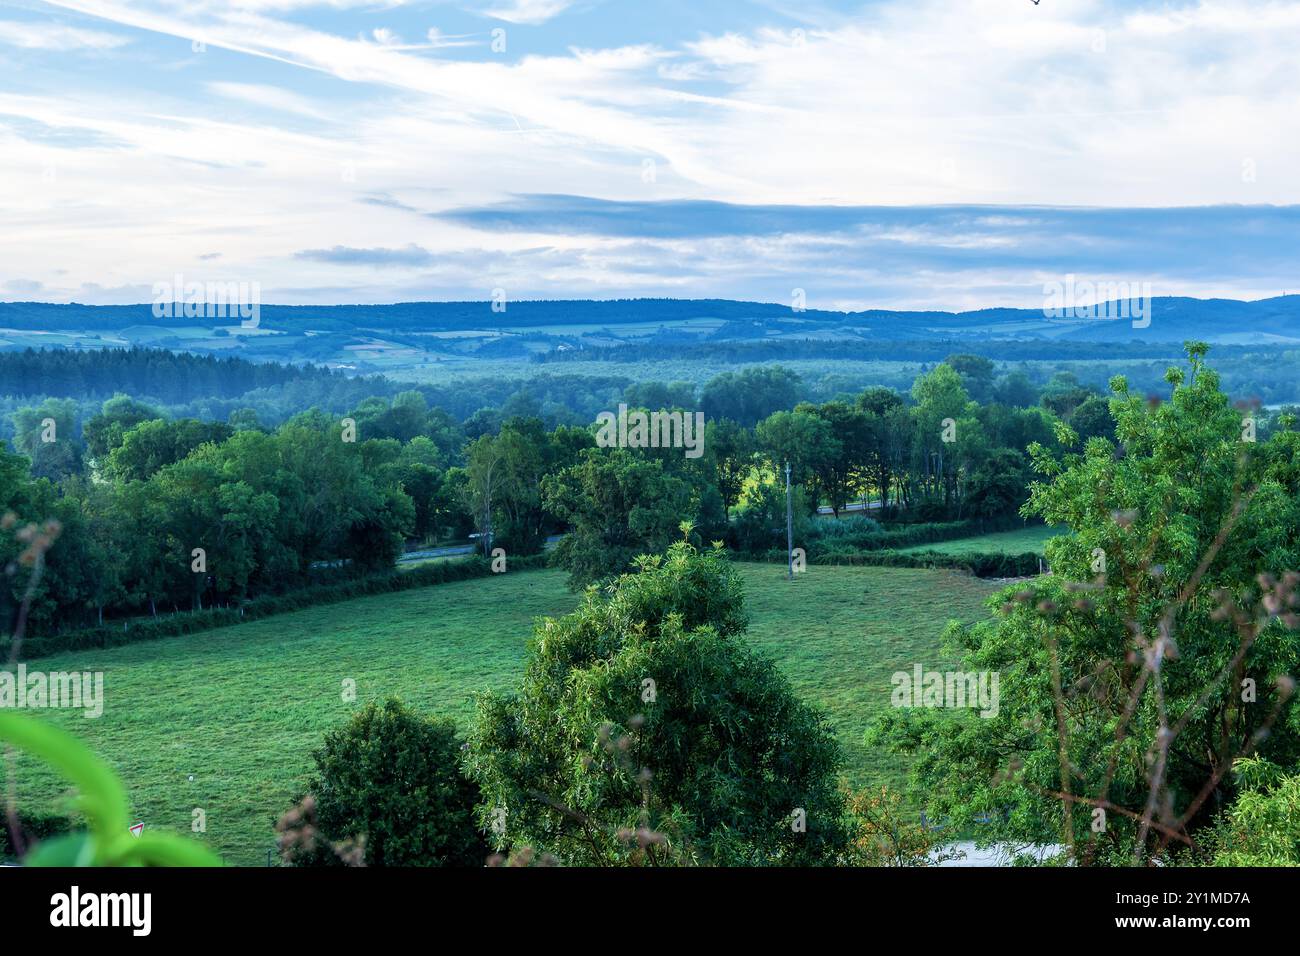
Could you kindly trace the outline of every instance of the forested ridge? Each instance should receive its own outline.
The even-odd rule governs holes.
[[[0,351],[0,395],[14,396],[49,395],[61,397],[104,398],[119,392],[147,396],[169,403],[183,403],[206,397],[233,398],[250,391],[304,380],[327,381],[344,379],[343,373],[314,366],[251,362],[240,358],[203,355],[152,348],[136,347],[92,350],[56,349]]]

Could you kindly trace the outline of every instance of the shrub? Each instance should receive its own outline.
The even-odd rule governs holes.
[[[988,600],[989,620],[948,628],[946,644],[963,651],[962,670],[999,673],[1001,708],[986,720],[949,720],[931,710],[898,708],[884,713],[871,738],[918,760],[912,765],[916,788],[928,794],[926,811],[937,817],[967,818],[992,806],[1015,810],[987,831],[992,839],[1068,847],[1064,858],[1079,865],[1167,863],[1174,845],[1198,839],[1216,809],[1233,801],[1228,773],[1244,752],[1292,770],[1300,764],[1300,708],[1289,675],[1300,669],[1300,476],[1295,467],[1300,434],[1286,426],[1265,441],[1242,441],[1242,412],[1221,389],[1217,374],[1204,364],[1203,343],[1187,343],[1188,366],[1168,369],[1166,380],[1174,387],[1164,401],[1154,402],[1114,378],[1110,405],[1120,445],[1093,437],[1081,450],[1052,451],[1039,443],[1029,447],[1038,480],[1024,511],[1068,530],[1045,545],[1053,573],[1003,590]],[[1062,449],[1077,449],[1076,436],[1065,426],[1056,429]],[[1104,827],[1097,831],[1092,810],[1105,810]]]
[[[622,576],[603,591],[590,589],[576,612],[538,624],[518,696],[483,696],[469,754],[470,771],[483,790],[480,823],[492,824],[498,850],[529,850],[575,865],[647,864],[790,865],[831,862],[846,851],[842,796],[835,787],[839,749],[822,716],[800,702],[774,663],[750,649],[741,636],[746,624],[739,578],[719,550],[700,552],[679,542],[664,557],[640,558],[637,572]]]
[[[852,865],[867,867],[898,866],[925,866],[953,856],[937,846],[936,835],[911,813],[905,811],[900,794],[883,786],[876,789],[853,790],[845,788],[846,813],[852,836],[846,859]]]
[[[795,546],[804,548],[811,559],[820,555],[900,549],[1025,527],[1027,521],[1015,515],[954,521],[882,525],[874,519],[859,515],[837,519],[826,515],[808,519],[800,515],[799,508],[801,499],[796,492],[795,509]],[[784,495],[780,497],[780,516],[776,517],[776,500],[769,501],[763,508],[742,510],[738,516],[730,541],[739,552],[762,553],[774,548],[785,548]]]
[[[1259,757],[1238,759],[1234,767],[1234,776],[1240,788],[1236,801],[1228,807],[1204,842],[1212,854],[1212,864],[1218,866],[1300,866],[1300,773],[1287,774],[1279,767]]]
[[[966,571],[979,578],[1012,578],[1031,577],[1040,574],[1042,560],[1039,555],[1029,552],[1019,554],[979,553],[956,555],[933,551],[906,553],[889,550],[874,551],[845,551],[816,554],[811,559],[811,563],[817,565],[922,568],[939,568]],[[784,551],[772,551],[759,555],[746,555],[746,559],[785,564],[787,557]]]
[[[473,821],[473,807],[478,797],[477,788],[461,774],[461,749],[452,720],[421,716],[393,698],[381,703],[371,702],[344,726],[327,734],[322,747],[314,752],[315,771],[307,786],[314,833],[296,832],[296,839],[281,841],[288,860],[296,865],[338,865],[349,842],[358,847],[367,866],[476,866],[484,864],[488,851]]]
[[[878,521],[860,514],[854,514],[837,519],[832,516],[819,515],[810,521],[807,537],[810,542],[815,541],[830,547],[842,543],[855,543],[871,539],[883,530]]]

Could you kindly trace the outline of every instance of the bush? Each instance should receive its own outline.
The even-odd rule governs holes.
[[[357,847],[367,866],[481,866],[488,850],[473,822],[473,808],[478,796],[477,788],[460,773],[461,748],[452,720],[424,717],[391,698],[381,704],[372,701],[343,727],[327,734],[323,746],[312,754],[316,769],[307,786],[314,832],[296,831],[296,839],[281,840],[287,859],[296,865],[340,865],[347,844]]]
[[[807,536],[810,542],[820,542],[829,546],[840,543],[854,543],[869,539],[881,533],[882,527],[878,520],[859,514],[852,514],[838,519],[832,516],[819,515],[810,521]]]
[[[655,864],[792,865],[834,862],[847,852],[842,796],[836,788],[839,748],[823,717],[800,702],[775,664],[748,647],[741,636],[746,624],[739,579],[720,551],[699,552],[680,542],[665,557],[641,558],[638,572],[622,576],[604,591],[591,589],[576,612],[538,624],[519,695],[482,697],[469,755],[470,771],[483,790],[480,823],[493,823],[497,849],[537,853],[571,865]]]
[[[1234,803],[1227,808],[1202,842],[1215,866],[1300,866],[1300,773],[1287,774],[1282,768],[1258,757],[1240,758],[1234,765],[1234,776],[1240,790]]]
[[[1026,527],[1025,520],[1016,516],[1007,516],[932,523],[919,523],[886,526],[871,518],[859,515],[838,519],[828,516],[819,516],[810,520],[800,517],[796,496],[795,547],[803,547],[810,559],[823,555],[901,549],[995,532]],[[772,548],[783,548],[785,543],[784,500],[782,495],[780,528],[768,527],[775,518],[763,511],[741,511],[730,540],[737,551],[762,554]]]
[[[853,865],[867,867],[910,867],[931,865],[939,860],[953,858],[951,853],[938,847],[937,835],[912,813],[906,811],[899,793],[881,785],[878,789],[853,790],[845,788],[846,814],[852,836],[850,848],[845,859]]]
[[[888,550],[875,551],[845,551],[816,554],[809,562],[816,565],[864,566],[919,568],[940,568],[966,571],[979,578],[1010,578],[1031,577],[1041,573],[1041,556],[1031,552],[1019,554],[981,553],[954,555],[933,551],[906,553]],[[788,559],[784,551],[772,551],[759,555],[746,555],[746,559],[785,564]]]

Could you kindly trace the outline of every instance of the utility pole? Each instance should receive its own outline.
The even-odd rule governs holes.
[[[793,580],[793,530],[791,484],[791,468],[788,458],[785,463],[787,518],[787,546],[788,580]]]

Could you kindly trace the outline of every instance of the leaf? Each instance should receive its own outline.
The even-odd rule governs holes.
[[[95,842],[89,833],[82,832],[47,839],[37,844],[26,856],[23,861],[24,865],[35,867],[87,867],[95,864]]]
[[[129,825],[127,794],[113,771],[79,740],[64,731],[10,711],[0,711],[0,740],[6,740],[50,764],[78,788],[81,798],[81,807],[90,822],[92,834],[109,841],[114,834],[126,833]]]
[[[225,865],[218,856],[199,843],[170,833],[143,833],[139,838],[127,837],[123,847],[115,847],[119,852],[113,863],[119,865],[132,865],[178,867],[209,867]]]
[[[47,762],[65,776],[80,791],[79,805],[90,823],[90,832],[67,835],[41,842],[23,861],[30,866],[220,866],[223,862],[203,845],[172,834],[154,833],[134,837],[130,833],[126,792],[114,772],[87,747],[67,732],[10,711],[0,711],[0,738]]]

